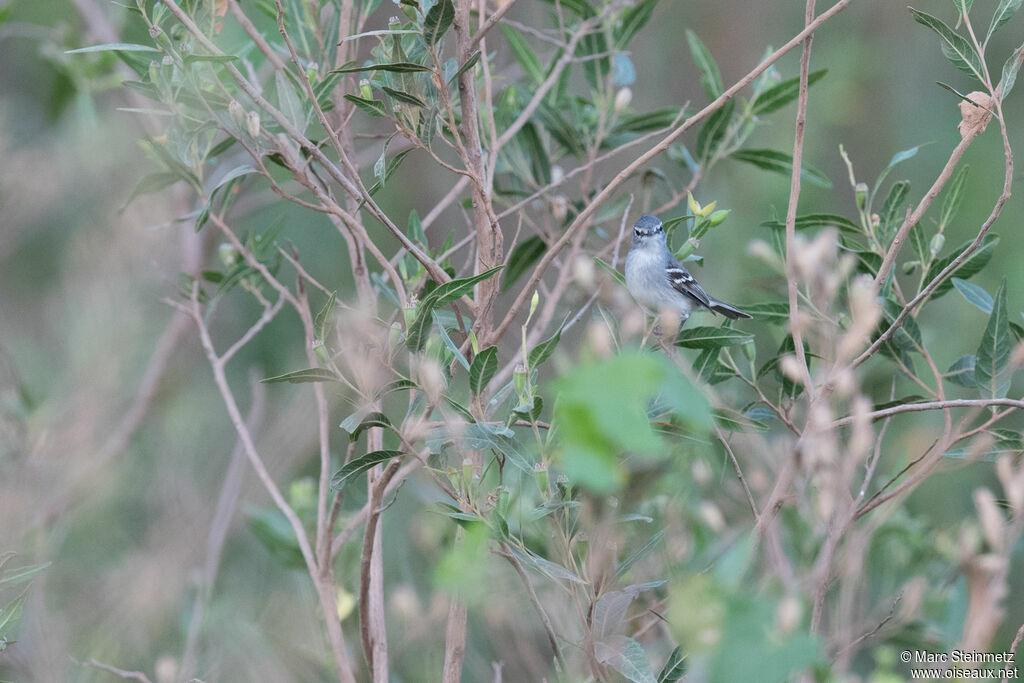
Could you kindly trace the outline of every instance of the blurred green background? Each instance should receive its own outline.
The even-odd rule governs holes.
[[[141,198],[121,211],[137,179],[152,170],[138,146],[140,118],[117,107],[132,106],[108,62],[63,54],[68,49],[133,36],[119,34],[125,11],[103,0],[23,0],[0,4],[0,442],[0,551],[18,551],[17,563],[53,561],[30,590],[24,622],[0,661],[39,680],[108,680],[108,675],[74,663],[91,659],[159,674],[180,657],[216,497],[235,439],[191,326],[172,350],[167,374],[127,446],[108,458],[109,440],[132,406],[154,347],[173,315],[161,298],[175,295],[184,254],[197,249],[189,225],[174,220],[194,210],[180,188]],[[911,180],[911,198],[919,198],[959,139],[957,100],[935,81],[970,90],[967,78],[940,56],[937,37],[915,23],[901,2],[855,2],[815,36],[812,69],[828,68],[828,76],[811,90],[805,160],[831,177],[835,191],[804,187],[801,214],[818,210],[852,216],[856,211],[838,148],[844,145],[861,179],[871,182],[897,150],[927,145],[892,175]],[[235,515],[206,623],[221,654],[208,680],[247,680],[239,672],[260,670],[262,680],[319,680],[324,646],[312,588],[303,574],[286,569]],[[803,3],[736,0],[690,3],[665,0],[632,47],[638,78],[633,88],[633,107],[642,110],[704,102],[682,30],[694,29],[718,60],[726,84],[745,74],[766,51],[787,41],[803,23]],[[716,295],[742,305],[768,276],[745,250],[749,240],[768,235],[758,224],[787,205],[788,177],[766,175],[747,165],[725,162],[701,184],[696,195],[732,210],[728,223],[702,245],[703,256],[715,267]],[[404,623],[409,659],[441,669],[435,634],[418,633],[416,624],[444,614],[446,603],[423,601],[430,579],[422,559],[436,560],[441,521],[414,516],[416,489],[387,516],[385,537],[392,618]],[[284,483],[314,473],[313,404],[308,390],[275,389],[259,432],[275,474]],[[968,151],[969,189],[949,244],[972,238],[1002,186],[1001,145],[993,125]],[[1014,317],[1024,306],[1022,200],[1015,195],[994,228],[1003,238],[991,265],[973,281],[994,293],[1005,276]],[[944,368],[974,346],[986,317],[954,293],[921,320]],[[338,254],[341,240],[314,216],[271,204],[264,220],[286,219],[310,269],[329,287],[347,285],[343,265],[316,254]],[[911,508],[948,525],[973,512],[969,495],[948,495],[994,480],[984,464],[936,476],[912,499]],[[301,350],[294,319],[283,315],[231,366],[236,387],[245,387],[247,367],[265,376],[292,369]],[[447,189],[444,177],[420,175],[427,166],[411,159],[389,185],[384,202],[399,213],[427,208]],[[903,421],[888,439],[894,460],[927,447],[939,414]],[[794,131],[790,113],[755,134],[756,147],[789,149]],[[989,46],[1000,60],[1015,48],[1024,33],[1019,16]],[[246,319],[236,307],[215,322],[225,336],[245,329]],[[249,475],[241,491],[242,505],[264,505],[267,497]],[[544,8],[521,1],[510,15],[527,24]],[[919,9],[949,18],[948,0],[921,0]],[[467,662],[468,670],[487,670],[486,652],[475,652]],[[1021,121],[1020,91],[1006,105],[1010,121]],[[778,64],[784,76],[797,73],[796,50]],[[889,375],[879,366],[869,377],[887,387]],[[1024,607],[1017,601],[1007,623],[1024,620]],[[976,10],[987,16],[995,1],[977,0]],[[1024,133],[1012,126],[1011,143],[1020,148]],[[962,347],[942,341],[960,334],[968,339]],[[344,589],[356,591],[352,578],[340,577]],[[1019,570],[1014,577],[1017,593],[1024,590]]]

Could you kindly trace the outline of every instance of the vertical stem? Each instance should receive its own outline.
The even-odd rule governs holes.
[[[452,596],[449,609],[445,641],[445,652],[442,683],[460,683],[466,643],[467,617],[467,610],[465,604],[456,596]],[[461,526],[456,531],[455,544],[462,543],[464,532]]]
[[[477,273],[503,264],[503,237],[491,203],[490,190],[486,182],[487,175],[485,167],[479,130],[479,106],[471,69],[459,75],[458,86],[462,114],[460,128],[465,148],[465,163],[472,177],[472,202],[477,246]],[[491,278],[477,285],[476,301],[477,305],[474,329],[482,347],[492,344],[494,302],[498,294],[500,278]],[[473,0],[458,0],[454,24],[457,58],[461,64],[471,55],[473,46],[470,17]]]

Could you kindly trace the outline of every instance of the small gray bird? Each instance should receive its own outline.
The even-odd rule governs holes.
[[[732,319],[752,317],[733,306],[708,295],[696,280],[674,257],[667,246],[665,233],[661,219],[651,215],[642,215],[633,228],[632,246],[625,260],[625,279],[628,290],[636,300],[656,313],[665,309],[676,310],[681,316],[680,325],[684,324],[694,309],[703,307]]]

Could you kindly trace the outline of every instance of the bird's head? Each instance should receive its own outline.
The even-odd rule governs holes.
[[[665,234],[662,221],[653,215],[642,215],[634,225],[632,243],[634,247],[642,247],[650,245],[655,245],[665,241]]]

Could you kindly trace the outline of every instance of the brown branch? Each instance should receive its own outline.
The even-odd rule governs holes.
[[[808,80],[813,34],[808,34],[803,44],[800,66],[798,104],[795,122],[795,134],[793,146],[790,193],[785,223],[785,265],[786,269],[789,312],[789,326],[801,375],[801,380],[813,402],[813,385],[803,343],[802,325],[799,321],[798,301],[799,285],[794,252],[796,247],[795,223],[801,187],[802,157],[808,98]],[[814,15],[815,0],[807,0],[805,7],[805,26],[810,24]]]
[[[506,0],[481,26],[472,37],[468,45],[471,50],[476,46],[493,27],[499,23],[504,16],[512,7],[517,0]]]
[[[950,399],[943,401],[937,401],[903,404],[868,413],[867,417],[873,420],[907,412],[917,412],[933,410],[943,410],[951,408],[968,407],[972,408],[994,406],[1007,406],[1018,409],[1024,409],[1024,400],[1010,399]],[[855,416],[847,416],[836,420],[831,424],[833,428],[849,424],[855,420]]]

